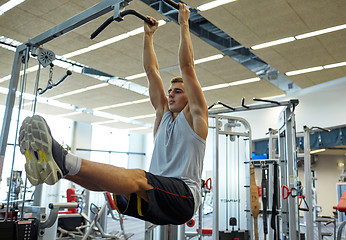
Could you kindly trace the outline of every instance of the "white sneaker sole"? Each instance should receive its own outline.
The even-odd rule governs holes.
[[[36,185],[35,186],[44,182],[50,185],[55,184],[59,179],[59,174],[62,178],[63,175],[61,170],[55,161],[53,157],[52,150],[52,138],[49,133],[48,127],[45,121],[42,117],[36,115],[32,117],[27,117],[23,122],[20,130],[19,139],[20,150],[22,154],[24,154],[26,158],[25,170],[28,178],[32,185]],[[38,156],[38,160],[37,158],[34,152],[36,152]]]

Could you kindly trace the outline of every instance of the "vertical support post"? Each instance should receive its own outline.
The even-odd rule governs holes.
[[[294,113],[290,109],[290,107],[286,107],[280,114],[279,123],[279,133],[280,139],[279,143],[280,155],[281,164],[282,184],[287,185],[289,189],[296,188],[297,178],[296,148],[295,119]],[[299,240],[299,218],[298,209],[297,198],[289,197],[287,203],[287,200],[282,200],[282,223],[283,233],[288,236],[290,240]],[[286,212],[284,215],[284,211]]]
[[[145,221],[145,238],[143,239],[147,240],[151,240],[153,239],[152,235],[153,237],[153,233],[154,229],[150,229],[150,227],[153,225],[149,222]]]
[[[202,223],[203,213],[202,204],[201,204],[198,209],[198,214],[199,218],[198,223],[198,239],[201,240],[202,238],[202,230],[203,226]]]
[[[9,91],[7,97],[6,104],[6,108],[4,114],[1,134],[0,143],[0,183],[2,179],[2,173],[5,155],[7,144],[10,125],[13,109],[15,101],[17,88],[18,86],[20,71],[21,62],[23,54],[26,48],[26,46],[24,45],[20,45],[17,49],[14,58],[12,69],[11,77],[9,87]]]
[[[215,116],[215,123],[216,129],[215,134],[215,155],[213,165],[213,227],[212,238],[215,239],[219,239],[219,187],[219,177],[218,173],[219,165],[219,133],[220,129],[219,124],[219,117]]]
[[[286,155],[288,165],[289,189],[295,188],[298,180],[297,175],[297,167],[296,150],[295,117],[294,113],[290,111],[290,108],[286,107],[286,150],[287,148]],[[299,218],[298,205],[297,198],[290,197],[288,198],[289,210],[289,234],[290,240],[299,240]]]
[[[185,224],[182,224],[178,226],[178,238],[176,239],[181,240],[185,240]]]
[[[287,161],[285,153],[286,149],[285,141],[286,127],[285,119],[286,117],[285,110],[284,110],[280,113],[279,117],[278,126],[278,138],[279,160],[279,170],[281,177],[281,185],[288,185],[287,182]],[[282,199],[281,194],[280,194],[279,198],[280,200],[278,206],[281,210],[281,222],[282,234],[286,236],[288,236],[289,232],[288,209],[288,201]],[[279,192],[281,193],[281,186]]]
[[[169,225],[168,234],[168,239],[173,239],[171,240],[178,239],[178,226],[176,225]]]
[[[245,172],[247,173],[246,185],[249,186],[249,190],[247,192],[247,202],[246,207],[249,211],[250,210],[247,214],[247,220],[248,218],[247,224],[247,228],[249,231],[250,235],[250,239],[254,239],[252,219],[251,208],[251,203],[250,184],[250,164],[248,164],[247,163]],[[248,135],[249,141],[248,139],[249,155],[249,162],[252,162],[252,134],[250,125],[247,121],[245,125],[245,122],[244,125],[248,130]]]
[[[157,227],[159,228],[159,234],[160,238],[158,239],[163,240],[168,240],[168,225],[165,225]]]
[[[313,239],[314,237],[314,233],[313,229],[314,229],[313,220],[313,216],[312,195],[312,181],[311,166],[310,145],[310,128],[306,126],[304,126],[304,169],[305,191],[305,196],[308,207],[308,212],[305,212],[306,220],[306,239]]]
[[[273,197],[272,199],[273,194],[274,172],[274,168],[272,164],[269,164],[268,173],[268,197],[269,195],[268,202],[268,207],[271,207],[273,204]],[[276,150],[275,145],[276,147],[274,140],[278,138],[274,138],[275,135],[275,131],[273,129],[269,129],[269,141],[268,146],[269,150],[269,154],[268,158],[271,159],[276,159]],[[273,234],[274,236],[274,232],[273,230],[269,225],[268,227],[268,239],[274,239]]]

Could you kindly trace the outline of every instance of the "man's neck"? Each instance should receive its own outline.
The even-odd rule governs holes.
[[[177,117],[180,112],[172,112],[173,120],[174,121],[176,117]]]

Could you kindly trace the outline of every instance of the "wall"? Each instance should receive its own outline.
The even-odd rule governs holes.
[[[346,163],[346,156],[330,155],[318,155],[316,163],[311,166],[311,169],[316,171],[316,175],[317,179],[316,183],[317,201],[317,205],[322,206],[322,211],[319,215],[328,216],[333,216],[333,206],[336,206],[338,202],[337,197],[336,188],[336,184],[343,169],[343,168],[338,167],[337,163]],[[304,180],[304,169],[299,167],[298,174],[299,179],[302,183],[305,187]]]
[[[140,134],[133,133],[129,134],[129,147],[128,151],[131,152],[144,153],[146,149],[146,143],[145,139],[146,139],[145,135],[141,134]],[[146,162],[147,158],[146,155],[141,155],[129,154],[128,159],[128,164],[127,168],[136,168],[145,169],[146,167]]]

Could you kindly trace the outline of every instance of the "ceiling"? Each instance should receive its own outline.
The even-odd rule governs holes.
[[[202,12],[195,11],[196,7],[210,1],[204,0],[197,1],[186,0],[192,11],[209,23],[207,27],[211,26],[224,36],[228,36],[238,44],[242,45],[243,49],[281,74],[296,70],[346,61],[346,29],[257,50],[249,49],[255,45],[340,25],[346,24],[346,1],[342,0],[274,0],[263,0],[259,1],[239,0]],[[73,72],[64,82],[41,96],[51,98],[63,103],[70,104],[80,110],[67,109],[46,104],[42,102],[37,103],[37,112],[68,117],[73,120],[100,124],[105,126],[122,129],[131,129],[136,132],[147,132],[152,130],[144,127],[154,123],[154,111],[149,101],[119,106],[121,104],[148,98],[147,95],[113,85],[93,87],[103,82],[95,78],[84,74]],[[24,43],[89,8],[99,2],[88,0],[79,1],[75,0],[28,0],[0,16],[0,35]],[[143,32],[92,51],[70,57],[67,59],[121,79],[143,72],[142,61]],[[235,59],[234,55],[228,55],[202,37],[193,34],[194,58],[199,59],[223,53],[223,58],[203,63],[196,64],[196,72],[202,87],[232,82],[257,77],[257,73]],[[92,41],[89,36],[113,13],[108,13],[83,26],[44,44],[43,48],[53,51],[56,56],[61,56],[92,45],[143,26],[143,21],[133,16],[126,16],[122,22],[113,22]],[[235,107],[240,105],[243,96],[247,103],[252,103],[252,98],[263,98],[285,94],[284,88],[269,81],[266,77],[261,76],[261,81],[205,91],[208,106],[219,101]],[[175,21],[169,21],[155,32],[154,45],[160,66],[165,89],[169,87],[169,79],[179,74],[178,63],[179,27]],[[301,89],[346,76],[346,66],[292,76],[284,76]],[[5,79],[11,74],[14,52],[0,47],[0,87],[9,88],[9,81]],[[149,15],[159,20],[171,18],[149,6],[150,1],[133,0],[125,9],[133,9],[145,16]],[[28,73],[25,91],[33,95],[37,71]],[[44,89],[49,78],[49,67],[41,69],[39,86]],[[55,64],[52,79],[55,83],[65,74],[66,70]],[[58,95],[90,86],[91,90],[71,95],[58,97]],[[147,81],[145,76],[128,81],[147,87]],[[6,105],[6,94],[0,92],[0,104]],[[35,66],[39,63],[32,57],[29,62],[29,67]],[[124,117],[117,121],[110,121],[109,115]],[[99,108],[103,114],[89,114],[94,110]],[[27,110],[31,107],[30,103],[24,105]],[[102,107],[119,104],[119,105],[102,109]],[[7,1],[0,0],[0,6]]]

